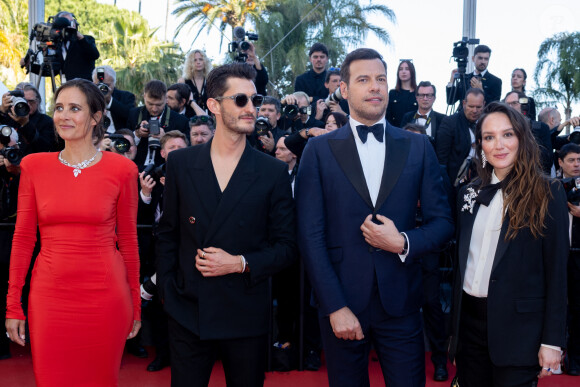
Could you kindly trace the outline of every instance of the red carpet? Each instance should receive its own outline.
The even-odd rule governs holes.
[[[145,370],[147,365],[152,359],[139,359],[125,353],[121,369],[119,387],[168,387],[170,383],[170,369],[167,368],[159,372],[152,373]],[[0,360],[0,387],[35,387],[32,363],[29,347],[25,348],[17,347],[13,345],[12,349],[13,359]],[[286,373],[272,372],[266,374],[265,387],[319,387],[328,385],[324,364],[320,371],[316,372],[306,371],[301,372],[295,371]],[[538,386],[551,387],[569,387],[580,386],[580,377],[572,377],[564,375],[556,375],[541,381]],[[378,362],[370,361],[370,379],[372,387],[384,386],[382,375]],[[217,363],[210,382],[210,387],[226,387],[225,380],[221,364]],[[437,383],[432,380],[433,367],[429,359],[429,354],[426,354],[427,387],[448,387],[450,382]],[[450,378],[455,373],[454,368],[449,366]],[[150,353],[155,352],[151,348]]]

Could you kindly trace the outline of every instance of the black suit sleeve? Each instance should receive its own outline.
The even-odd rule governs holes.
[[[297,77],[295,81],[294,90],[295,92],[300,91],[306,92],[308,94],[309,89],[304,75],[301,75]]]
[[[485,94],[485,102],[487,106],[490,102],[499,101],[501,98],[502,80],[496,77],[491,74],[488,74],[490,79],[486,81],[488,87],[484,88]]]
[[[401,128],[404,128],[404,126],[412,121],[414,116],[415,112],[407,112],[402,118],[400,125]]]
[[[88,35],[84,35],[84,38],[78,41],[80,47],[82,51],[82,55],[84,56],[86,60],[90,60],[95,61],[101,56],[96,46],[94,37]]]
[[[257,73],[255,83],[256,89],[258,94],[265,95],[263,96],[267,95],[266,90],[267,85],[269,80],[268,73],[264,65],[262,63],[262,68],[263,69],[259,70],[256,69]]]
[[[447,166],[452,148],[453,147],[454,133],[455,126],[452,118],[449,117],[442,120],[441,125],[438,129],[436,147],[436,154],[440,165]]]

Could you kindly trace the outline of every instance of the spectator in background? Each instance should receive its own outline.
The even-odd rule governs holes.
[[[525,89],[527,77],[527,74],[525,70],[521,68],[517,68],[513,70],[511,77],[511,81],[512,91],[517,91],[525,94]],[[536,113],[535,102],[533,98],[526,96],[528,99],[528,115],[532,120],[536,120]]]
[[[28,114],[24,116],[19,116],[15,114],[13,107],[13,98],[9,93],[5,93],[2,97],[2,104],[0,107],[0,125],[7,125],[15,129],[18,135],[15,141],[20,143],[20,147],[24,154],[40,152],[56,151],[58,146],[56,140],[53,121],[51,117],[38,111],[42,103],[40,94],[34,85],[24,82],[16,85],[16,90],[21,90],[30,110]]]
[[[247,56],[246,63],[254,67],[256,71],[256,76],[255,85],[258,94],[265,96],[267,95],[266,85],[267,86],[269,80],[268,73],[265,67],[259,60],[256,54],[254,45],[252,42],[248,41],[250,48],[245,52]]]
[[[564,145],[570,143],[570,136],[560,136],[562,130],[567,126],[571,126],[574,128],[580,126],[580,117],[571,117],[570,119],[563,122],[561,120],[561,116],[557,109],[552,107],[546,107],[539,112],[538,120],[546,124],[551,130],[551,139],[553,150],[559,150]]]
[[[189,119],[196,115],[194,109],[187,103],[191,101],[190,100],[191,90],[186,84],[182,83],[177,83],[172,85],[167,88],[167,105],[175,112],[184,116]]]
[[[316,103],[317,100],[328,96],[329,92],[328,88],[325,86],[326,76],[326,69],[329,58],[328,48],[322,43],[314,43],[309,50],[309,58],[312,68],[296,78],[294,88],[295,92],[303,92],[312,98],[312,102]]]
[[[178,82],[188,85],[192,93],[192,95],[188,102],[195,112],[199,115],[207,114],[207,103],[206,78],[211,70],[211,63],[204,51],[197,49],[190,52],[187,57],[184,67],[183,77],[178,80]]]
[[[329,90],[329,95],[324,99],[320,99],[311,105],[315,108],[315,119],[325,122],[326,118],[330,112],[336,112],[348,115],[349,110],[348,103],[345,99],[340,99],[339,102],[335,102],[334,97],[331,101],[331,96],[339,89],[341,80],[340,75],[340,69],[336,68],[331,68],[327,70],[326,75],[325,87]]]
[[[415,91],[417,87],[416,80],[416,74],[414,66],[411,60],[401,60],[397,72],[397,80],[395,88],[389,91],[389,97],[386,116],[387,121],[392,125],[397,127],[401,127],[401,122],[403,117],[407,112],[416,111],[418,106],[415,94]]]
[[[115,133],[117,129],[125,128],[130,110],[135,107],[135,103],[136,99],[134,94],[130,92],[121,90],[116,88],[116,72],[111,66],[103,65],[93,69],[92,76],[92,81],[98,86],[101,82],[98,78],[98,70],[101,69],[104,71],[103,83],[108,87],[109,91],[105,94],[106,110],[106,114],[110,121],[110,123],[107,129],[107,133]]]
[[[478,88],[484,92],[484,99],[486,104],[495,101],[499,101],[501,97],[502,80],[493,75],[487,70],[491,53],[491,49],[485,45],[479,45],[475,48],[472,60],[475,66],[475,70],[471,73],[465,75],[465,86],[460,80],[455,87],[453,83],[458,74],[458,69],[454,69],[451,74],[451,78],[446,88],[447,96],[447,104],[452,105],[465,99],[465,92],[472,88]],[[463,104],[460,104],[458,110],[463,109]]]
[[[215,130],[214,121],[212,117],[205,115],[200,116],[196,116],[191,118],[189,122],[190,128],[190,142],[191,146],[203,144],[209,141],[213,137]]]
[[[341,127],[347,124],[348,120],[347,116],[341,113],[337,112],[332,112],[327,117],[324,129],[328,132],[332,131]]]
[[[159,140],[167,131],[174,130],[179,130],[187,136],[189,135],[189,128],[188,119],[184,116],[171,111],[166,103],[166,96],[167,90],[165,84],[158,80],[152,80],[144,85],[144,96],[145,106],[137,107],[130,111],[127,126],[129,129],[134,130],[137,149],[137,154],[134,160],[138,166],[140,171],[147,165],[152,164],[159,165],[163,163],[163,159],[159,153],[160,147]],[[159,129],[159,133],[150,133],[151,121],[157,121]]]
[[[275,146],[280,138],[284,136],[287,132],[277,127],[281,116],[281,106],[280,101],[275,98],[266,96],[258,111],[258,117],[266,117],[271,128],[266,135],[258,136],[255,130],[249,138],[251,144],[255,145],[256,148],[269,154],[274,155],[275,151],[276,151]]]
[[[405,114],[402,119],[401,123],[401,127],[405,127],[406,124],[410,123],[422,125],[425,127],[425,131],[434,146],[436,142],[437,132],[445,115],[431,110],[436,99],[436,87],[428,81],[421,81],[417,87],[415,94],[418,107],[417,111],[412,111]]]

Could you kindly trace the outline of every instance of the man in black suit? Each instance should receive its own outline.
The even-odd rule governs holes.
[[[266,360],[270,297],[268,284],[270,276],[291,264],[295,256],[295,215],[287,164],[247,146],[246,136],[254,130],[256,107],[262,103],[254,85],[255,70],[246,64],[234,63],[213,69],[207,78],[208,108],[215,115],[216,129],[213,139],[204,144],[172,152],[167,161],[163,214],[160,222],[157,246],[157,273],[160,296],[169,317],[169,337],[171,353],[172,386],[207,386],[216,356],[220,352],[228,386],[263,386]]]
[[[313,98],[313,103],[316,103],[317,100],[328,96],[329,90],[325,85],[326,77],[326,67],[328,63],[328,49],[323,43],[314,43],[309,51],[309,59],[313,67],[308,71],[298,76],[295,81],[294,91],[296,92],[300,91],[305,93],[309,96]]]
[[[196,115],[195,110],[188,103],[191,92],[191,89],[186,84],[182,83],[177,83],[168,87],[167,92],[167,105],[175,112],[184,116],[189,119]]]
[[[469,162],[473,155],[473,146],[475,139],[475,125],[482,113],[485,103],[483,90],[477,88],[472,88],[467,91],[466,97],[462,104],[463,109],[450,116],[443,119],[437,135],[436,152],[440,165],[445,165],[449,180],[455,188],[458,184],[458,174]]]
[[[110,121],[110,124],[107,128],[107,133],[114,133],[120,129],[126,128],[127,121],[129,115],[129,111],[135,107],[136,98],[134,94],[130,92],[121,90],[116,88],[116,72],[111,66],[103,65],[93,70],[92,77],[92,81],[97,85],[104,84],[108,87],[108,91],[105,95],[106,109],[106,114]],[[104,74],[102,81],[100,80],[98,74],[101,68]]]
[[[401,122],[401,127],[404,128],[405,124],[412,123],[423,125],[427,134],[435,147],[437,132],[445,115],[431,110],[436,99],[436,87],[428,81],[423,81],[419,83],[415,92],[418,108],[417,112],[409,112],[404,115]]]
[[[127,124],[128,129],[134,130],[137,149],[137,154],[134,160],[140,170],[150,164],[161,165],[164,161],[159,152],[160,148],[159,140],[165,132],[172,130],[179,130],[187,136],[189,135],[189,128],[188,119],[184,116],[170,110],[166,103],[166,96],[167,90],[165,84],[158,80],[151,80],[144,87],[144,96],[145,106],[132,109],[129,113]],[[158,121],[159,133],[150,133],[151,121]]]
[[[475,70],[471,73],[465,75],[465,85],[460,78],[456,86],[453,85],[454,79],[457,77],[458,69],[454,69],[451,74],[451,79],[446,89],[447,95],[447,102],[449,106],[465,99],[466,91],[472,88],[476,88],[480,89],[484,92],[486,105],[494,101],[499,101],[501,97],[502,80],[491,74],[487,69],[491,53],[491,49],[485,45],[479,45],[475,48],[472,60],[475,66]],[[462,105],[460,105],[458,110],[462,110]]]

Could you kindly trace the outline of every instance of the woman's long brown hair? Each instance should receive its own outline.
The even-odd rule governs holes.
[[[502,189],[504,197],[504,211],[509,217],[509,224],[505,240],[513,240],[521,229],[528,227],[535,239],[543,235],[544,223],[548,210],[548,203],[551,198],[551,194],[549,186],[549,180],[542,172],[540,165],[540,158],[538,145],[532,135],[530,123],[522,114],[505,103],[493,102],[486,107],[476,126],[476,156],[478,173],[482,181],[482,186],[490,184],[493,170],[493,166],[488,163],[484,169],[481,162],[482,146],[482,125],[489,115],[495,113],[503,114],[508,117],[519,143],[514,165],[509,173],[507,186]]]

